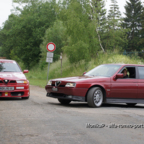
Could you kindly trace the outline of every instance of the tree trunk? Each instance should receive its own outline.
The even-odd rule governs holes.
[[[103,51],[104,53],[105,51],[101,43],[101,39],[97,29],[96,27],[96,32],[98,36],[99,40],[99,42],[100,46]]]

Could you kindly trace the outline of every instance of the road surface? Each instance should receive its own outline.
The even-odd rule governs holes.
[[[144,105],[138,105],[134,107],[128,107],[124,104],[106,104],[99,108],[92,108],[88,107],[87,103],[72,102],[69,106],[64,106],[60,105],[58,101],[54,99],[46,97],[46,93],[44,89],[35,86],[31,86],[30,91],[31,95],[29,100],[22,100],[18,98],[14,99],[0,99],[0,144],[125,144],[133,144],[131,143],[142,144],[144,141],[144,126],[141,125],[144,124]],[[128,126],[130,128],[124,128]]]

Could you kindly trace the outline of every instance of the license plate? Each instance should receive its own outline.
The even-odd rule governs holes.
[[[58,91],[58,88],[53,87],[52,90],[54,91]]]
[[[0,91],[9,91],[14,90],[14,87],[0,87]]]

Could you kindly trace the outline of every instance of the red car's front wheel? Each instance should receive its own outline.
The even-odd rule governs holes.
[[[67,105],[72,101],[70,100],[62,99],[58,98],[58,100],[61,104],[66,105]]]
[[[87,96],[87,101],[89,106],[92,107],[100,107],[102,105],[103,101],[103,93],[100,87],[94,87],[90,89]]]

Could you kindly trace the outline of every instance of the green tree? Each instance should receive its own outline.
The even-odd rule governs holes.
[[[140,33],[141,27],[141,21],[142,21],[141,17],[142,9],[142,5],[141,0],[128,0],[130,1],[126,1],[125,10],[126,10],[125,14],[124,23],[124,27],[130,29],[130,31],[128,33],[128,45],[127,50],[131,51],[134,50],[140,50],[140,46],[139,43],[141,35]]]
[[[99,42],[99,44],[103,52],[105,51],[103,45],[103,36],[105,32],[103,31],[105,31],[106,21],[106,13],[105,4],[104,0],[93,0],[91,1],[90,2],[90,18],[92,21],[94,25],[95,29],[95,31],[97,35]]]
[[[18,16],[17,16],[13,14],[11,14],[8,19],[9,20],[5,21],[4,26],[1,30],[0,33],[0,41],[2,49],[3,57],[10,58],[10,54],[12,49],[14,48],[16,43],[15,38],[15,33],[14,29],[16,29],[13,27],[16,27],[15,22],[16,21],[18,20]]]
[[[0,49],[0,57],[3,57],[2,48],[1,46]]]
[[[123,19],[121,17],[121,13],[120,13],[118,5],[116,0],[111,0],[110,10],[109,11],[107,19],[107,26],[105,28],[105,38],[104,43],[106,50],[122,49],[127,43],[126,35],[127,29],[123,29],[122,25],[122,21]]]
[[[139,44],[142,50],[144,51],[144,9],[143,7],[143,11],[141,17],[142,22],[141,20],[142,27],[141,32],[140,30],[141,38]]]
[[[80,61],[83,60],[86,62],[90,60],[90,57],[94,57],[100,48],[98,37],[96,31],[96,27],[94,22],[92,18],[91,20],[90,7],[91,9],[89,1],[85,0],[78,0],[80,1],[75,0],[71,0],[67,3],[63,3],[63,8],[61,12],[60,13],[60,17],[63,21],[66,28],[66,32],[69,38],[68,41],[67,45],[63,48],[64,51],[67,55],[71,63],[75,63]]]
[[[67,43],[67,38],[65,32],[66,32],[66,28],[63,26],[63,22],[58,20],[57,19],[54,23],[54,25],[50,27],[46,30],[45,35],[44,35],[42,44],[40,45],[41,53],[41,62],[45,62],[46,60],[46,52],[47,54],[46,45],[50,42],[54,42],[56,45],[56,49],[54,53],[54,61],[59,59],[60,57],[60,53],[62,52],[62,48],[65,44],[66,41]]]
[[[33,0],[31,4],[25,6],[22,10],[20,8],[20,14],[15,14],[12,19],[9,17],[8,21],[4,24],[4,27],[1,32],[3,36],[2,47],[2,49],[6,52],[4,52],[8,59],[9,58],[14,58],[15,56],[21,60],[25,65],[28,69],[29,68],[38,63],[40,59],[40,53],[41,53],[40,49],[40,45],[42,42],[42,38],[45,34],[45,30],[49,28],[54,22],[56,18],[55,7],[53,7],[57,4],[46,2],[44,3],[40,2],[36,2],[35,4]],[[18,7],[17,10],[19,10]]]

